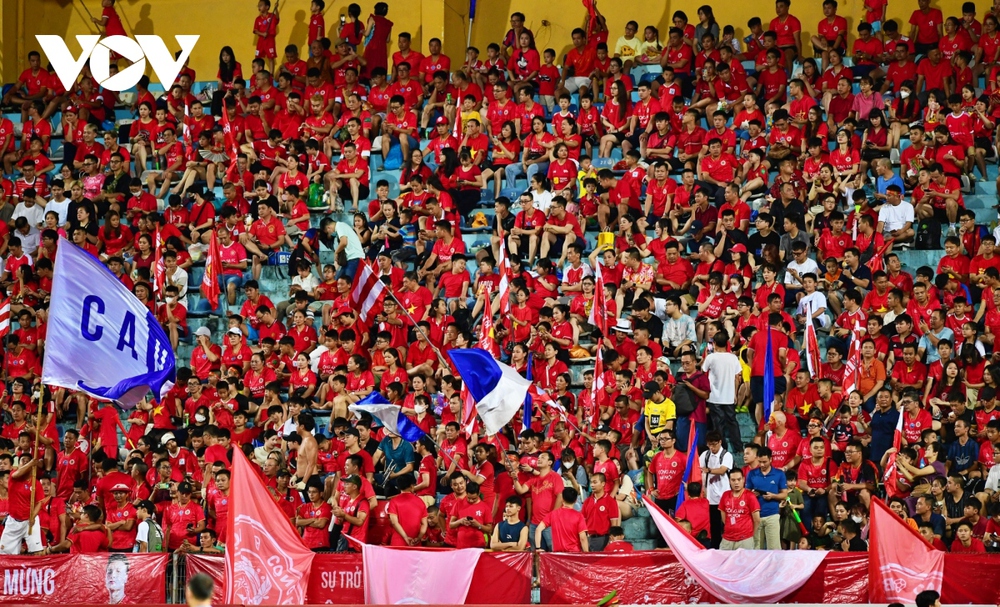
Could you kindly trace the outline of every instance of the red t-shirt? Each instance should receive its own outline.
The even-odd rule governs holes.
[[[753,537],[753,520],[752,513],[761,511],[756,495],[744,489],[738,497],[734,495],[732,491],[726,491],[720,499],[719,509],[723,517],[724,526],[723,539],[728,541],[739,542]]]

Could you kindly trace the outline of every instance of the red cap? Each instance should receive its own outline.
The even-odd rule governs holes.
[[[746,253],[747,251],[746,247],[744,245],[740,244],[736,244],[730,249],[731,253]]]

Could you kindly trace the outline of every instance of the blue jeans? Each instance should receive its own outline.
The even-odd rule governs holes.
[[[547,551],[552,552],[552,541],[551,528],[546,528],[542,534],[542,548]],[[533,524],[529,524],[529,545],[532,550],[538,549],[535,543],[537,525]]]
[[[675,428],[676,448],[685,452],[687,451],[692,423],[690,416],[677,417]],[[705,446],[705,440],[707,429],[707,424],[702,422],[692,422],[698,434],[698,450],[704,450]]]
[[[346,277],[352,283],[360,262],[360,259],[354,259],[348,261],[346,265],[340,269],[336,276],[336,278]]]
[[[524,176],[530,185],[531,178],[536,174],[540,172],[543,176],[547,175],[549,164],[548,160],[530,165],[525,170],[521,163],[513,163],[507,166],[505,172],[505,176],[507,180],[508,187],[512,188],[516,187],[516,179],[521,176]]]

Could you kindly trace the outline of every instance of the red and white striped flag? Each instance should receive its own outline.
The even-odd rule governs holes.
[[[474,434],[478,432],[478,414],[475,401],[471,394],[464,383],[459,393],[462,399],[462,430],[471,438]]]
[[[898,470],[896,460],[901,444],[903,425],[904,412],[899,409],[897,423],[894,430],[893,441],[893,447],[895,450],[889,457],[883,479],[887,498],[896,497],[899,493],[896,484],[898,474]]]
[[[820,375],[821,367],[821,355],[815,325],[812,316],[813,312],[811,304],[807,304],[806,308],[807,322],[805,326],[805,346],[808,368],[811,376],[817,379]]]
[[[165,285],[165,263],[163,259],[162,252],[163,244],[160,230],[157,230],[155,237],[154,266],[153,287],[154,299],[163,299],[163,292]]]
[[[6,298],[0,306],[0,338],[6,337],[10,332],[11,305],[10,298]]]
[[[494,358],[499,360],[500,356],[500,346],[496,340],[491,307],[488,303],[483,314],[482,323],[480,329],[480,347],[489,352]],[[491,302],[491,289],[486,288],[486,302]]]
[[[216,230],[211,230],[209,250],[205,263],[205,267],[202,282],[200,289],[202,296],[206,298],[213,312],[219,308],[219,297],[221,294],[221,288],[219,283],[219,279],[222,273],[222,264],[217,234]]]
[[[387,293],[386,287],[367,263],[361,262],[358,267],[351,290],[351,300],[352,306],[358,313],[360,321],[367,322],[369,317],[373,315],[373,311],[384,299]]]
[[[848,357],[845,365],[844,386],[844,393],[849,394],[857,389],[861,362],[860,347],[862,336],[860,322],[855,321],[855,326],[852,332],[851,340]]]
[[[599,266],[595,271],[595,287],[594,298],[592,302],[588,322],[598,328],[602,336],[607,336],[607,303],[605,297],[605,290],[603,278],[603,274]]]
[[[501,258],[497,260],[500,277],[498,294],[500,298],[499,309],[501,316],[509,314],[511,309],[509,293],[510,291],[510,281],[509,277],[510,269],[510,265],[505,244],[505,236],[501,229],[500,234],[499,257]]]
[[[605,388],[603,376],[604,375],[602,349],[603,345],[603,339],[599,339],[596,351],[594,377],[591,389],[591,410],[588,417],[593,428],[600,426],[600,401],[599,396],[601,392]]]
[[[460,106],[461,104],[459,100],[453,100],[456,104],[455,118],[453,126],[453,137],[460,143],[463,138],[462,120]]]

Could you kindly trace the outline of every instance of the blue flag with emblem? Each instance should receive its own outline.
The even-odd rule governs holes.
[[[99,260],[67,240],[60,238],[53,276],[42,378],[43,383],[85,392],[99,399],[118,402],[122,407],[133,407],[152,390],[158,396],[165,384],[169,386],[175,375],[175,357],[169,340],[153,313],[128,290]]]
[[[527,430],[531,428],[531,424],[533,412],[533,399],[530,393],[526,393],[523,408],[522,420],[523,424],[523,430]],[[533,358],[530,352],[527,357],[526,378],[530,384],[533,380]]]
[[[769,326],[765,329],[767,331],[766,346],[764,355],[763,400],[763,413],[761,421],[764,425],[769,420],[775,395],[775,385],[771,330]]]

